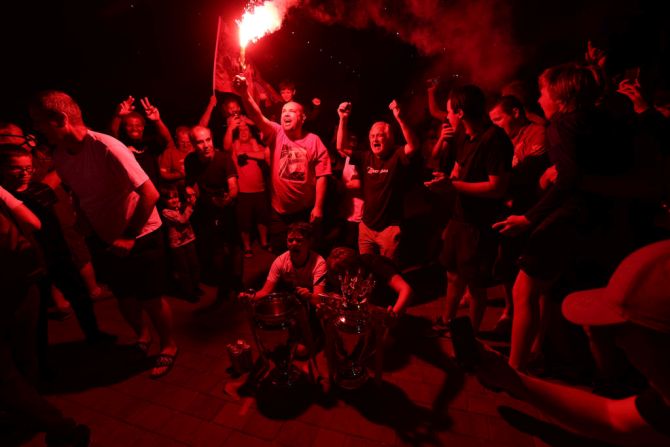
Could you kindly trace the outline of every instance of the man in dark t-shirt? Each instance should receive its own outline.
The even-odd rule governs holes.
[[[326,261],[328,269],[328,280],[327,289],[337,292],[341,291],[339,277],[346,274],[355,275],[360,272],[363,277],[371,274],[376,283],[370,298],[370,303],[377,306],[382,307],[395,314],[402,313],[406,308],[413,294],[412,288],[402,277],[392,261],[383,256],[375,254],[366,254],[358,255],[353,249],[346,247],[336,247],[331,252]]]
[[[407,143],[403,147],[396,146],[391,126],[385,122],[375,122],[368,133],[371,151],[351,152],[350,162],[359,168],[362,192],[365,205],[359,229],[359,251],[363,254],[380,254],[394,260],[397,259],[397,251],[400,239],[400,223],[402,216],[402,198],[406,172],[411,159],[418,146],[416,139],[403,118],[398,104],[394,101],[389,105]],[[347,139],[347,124],[351,109],[351,103],[342,103],[337,110],[340,117],[337,142],[338,151],[341,151]]]
[[[204,276],[218,283],[217,303],[226,299],[231,292],[239,291],[241,287],[243,259],[239,241],[239,233],[236,226],[234,203],[238,193],[237,172],[229,153],[220,151],[214,149],[210,129],[196,125],[191,131],[191,140],[195,150],[186,157],[184,161],[187,186],[194,187],[198,196],[192,221],[196,235],[196,240]]]
[[[497,253],[498,239],[491,227],[505,211],[503,199],[512,162],[513,146],[504,131],[491,123],[486,112],[484,94],[477,86],[468,85],[452,90],[447,104],[448,121],[457,130],[462,127],[463,132],[456,132],[455,146],[457,151],[456,163],[449,177],[441,176],[425,184],[431,189],[439,185],[453,187],[457,193],[454,212],[445,232],[442,260],[447,272],[446,306],[440,321],[436,325],[436,332],[447,331],[446,324],[455,316],[459,302],[467,288],[472,296],[470,313],[474,329],[478,330],[486,305],[486,287],[490,286],[493,266]]]

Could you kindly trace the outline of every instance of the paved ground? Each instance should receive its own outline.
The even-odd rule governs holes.
[[[75,321],[51,322],[51,357],[56,373],[48,398],[66,414],[91,427],[95,446],[306,446],[370,446],[393,445],[494,446],[590,445],[588,441],[575,438],[546,423],[536,410],[505,395],[495,394],[482,388],[476,380],[460,373],[450,360],[451,345],[448,339],[427,339],[422,336],[437,308],[437,300],[426,298],[434,287],[434,275],[413,275],[412,280],[424,299],[412,307],[403,326],[404,340],[396,344],[387,355],[383,383],[379,388],[371,384],[355,392],[335,391],[327,394],[315,388],[283,401],[291,409],[279,411],[251,397],[240,397],[235,391],[240,382],[228,374],[229,361],[225,345],[239,338],[252,341],[247,317],[237,304],[229,303],[218,309],[206,309],[215,291],[209,287],[203,303],[193,304],[171,298],[180,348],[177,364],[169,375],[159,380],[149,379],[146,365],[129,346],[133,340],[132,333],[122,319],[113,300],[96,303],[96,311],[103,330],[119,335],[119,344],[111,348],[94,350],[84,344]],[[16,445],[43,446],[43,435],[25,435]],[[493,327],[501,307],[490,307],[485,319],[484,329]],[[269,262],[258,255],[252,260],[255,267]]]

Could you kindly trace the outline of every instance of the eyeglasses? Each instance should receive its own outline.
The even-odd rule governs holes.
[[[20,167],[22,166],[11,166],[7,168],[8,171],[14,174],[19,174],[24,173],[29,175],[34,173],[35,171],[34,167],[30,166]]]

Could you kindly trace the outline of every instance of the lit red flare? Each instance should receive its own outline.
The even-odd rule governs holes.
[[[279,10],[274,2],[266,1],[261,5],[251,6],[246,10],[241,19],[237,21],[239,29],[240,48],[245,49],[248,44],[256,41],[264,36],[277,30],[281,27],[282,18]]]

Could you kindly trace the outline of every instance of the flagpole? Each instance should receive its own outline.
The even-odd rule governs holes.
[[[213,95],[215,94],[216,78],[217,66],[218,52],[220,40],[221,24],[221,17],[218,15],[216,40],[214,56],[213,70],[212,83],[212,89]]]

